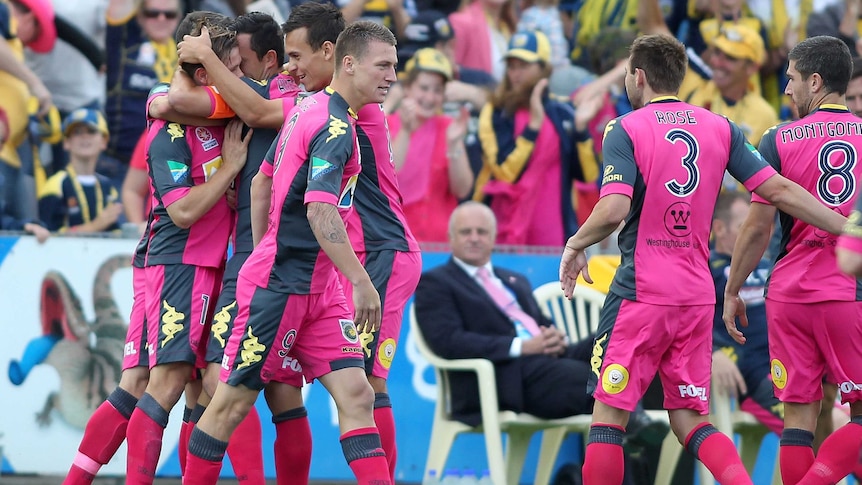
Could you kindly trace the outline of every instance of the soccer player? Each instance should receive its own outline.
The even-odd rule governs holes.
[[[273,149],[273,191],[268,229],[240,271],[237,286],[238,317],[224,356],[222,378],[210,403],[191,435],[185,484],[215,484],[229,437],[256,399],[259,392],[285,362],[295,363],[306,379],[319,379],[335,400],[338,409],[343,453],[360,484],[390,484],[386,458],[373,419],[373,391],[364,376],[358,331],[377,329],[380,323],[380,299],[370,279],[352,249],[339,210],[351,210],[359,166],[354,128],[355,114],[363,105],[382,102],[395,78],[396,51],[394,35],[378,24],[364,21],[352,24],[339,35],[335,48],[336,70],[329,88],[303,100],[292,112]],[[345,275],[354,287],[355,316],[352,320],[336,270]]]
[[[644,35],[632,43],[625,81],[626,89],[635,111],[616,119],[606,127],[603,146],[604,164],[601,197],[587,221],[567,242],[560,265],[561,286],[570,298],[579,274],[591,283],[584,250],[607,237],[624,222],[619,238],[622,259],[601,314],[593,355],[594,411],[583,470],[586,484],[621,484],[624,475],[622,437],[629,416],[658,370],[662,382],[672,430],[691,453],[698,457],[724,485],[752,484],[731,440],[708,422],[712,324],[715,296],[708,265],[710,223],[725,169],[750,189],[805,221],[818,222],[832,232],[840,231],[844,218],[819,204],[807,192],[776,173],[747,141],[738,127],[728,119],[680,101],[676,96],[687,66],[685,47],[675,38],[664,35]]]
[[[204,331],[212,313],[212,304],[218,294],[231,224],[231,211],[225,198],[225,192],[245,163],[248,136],[240,143],[240,122],[227,127],[196,127],[158,120],[150,127],[149,166],[153,195],[152,221],[145,264],[146,290],[145,294],[150,373],[149,381],[130,418],[127,430],[128,444],[127,483],[152,484],[161,447],[161,440],[170,410],[175,405],[192,374],[197,362],[202,361],[205,349]],[[210,12],[195,12],[186,16],[177,31],[178,38],[207,24],[217,40],[214,47],[220,58],[239,75],[239,57],[235,39],[227,18]],[[182,68],[200,84],[207,84],[206,71],[202,67],[183,63]]]
[[[784,404],[785,418],[780,445],[780,467],[784,483],[813,485],[835,483],[855,469],[862,441],[862,370],[859,364],[858,350],[862,344],[862,286],[857,279],[843,274],[837,268],[835,255],[836,237],[795,218],[780,206],[782,245],[765,290],[772,378],[775,394]],[[817,206],[843,214],[850,213],[858,194],[857,186],[862,169],[857,156],[862,150],[862,121],[847,109],[844,96],[853,70],[852,57],[847,46],[837,38],[817,35],[800,43],[790,51],[785,93],[791,96],[799,111],[799,120],[778,125],[765,134],[760,144],[760,151],[770,164],[785,177],[798,183],[815,197]],[[737,315],[743,327],[747,325],[743,303],[737,293],[767,246],[777,209],[756,195],[739,235],[725,292],[724,321],[731,336],[740,343],[746,340],[734,321]],[[822,397],[821,381],[824,375],[838,386],[842,402],[851,404],[851,421],[828,436],[819,449],[816,460],[811,446]]]

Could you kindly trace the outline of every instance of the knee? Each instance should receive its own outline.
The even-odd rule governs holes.
[[[345,387],[343,394],[347,402],[339,403],[339,408],[344,412],[350,413],[355,412],[368,413],[372,412],[375,401],[375,392],[369,383],[365,380],[347,381],[348,383]]]

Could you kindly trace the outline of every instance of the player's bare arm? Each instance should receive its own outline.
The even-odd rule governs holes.
[[[559,273],[561,285],[567,298],[571,298],[575,287],[578,275],[582,274],[588,283],[593,283],[588,271],[585,252],[586,248],[605,239],[615,231],[628,215],[631,209],[631,200],[628,196],[620,194],[611,194],[601,198],[584,224],[576,233],[568,239],[561,260]]]
[[[251,185],[251,221],[253,245],[257,246],[268,228],[268,215],[271,205],[272,183],[272,178],[260,171],[253,177]]]
[[[350,244],[346,229],[337,208],[333,205],[320,202],[310,202],[307,207],[307,216],[312,232],[323,250],[343,275],[347,278],[354,288],[353,298],[356,312],[354,318],[357,329],[360,333],[376,331],[380,328],[381,306],[379,296],[370,279],[365,269],[360,262]]]
[[[191,78],[183,71],[178,69],[174,74],[167,96],[159,96],[152,99],[148,106],[148,114],[151,118],[164,120],[192,126],[220,126],[226,123],[226,119],[207,118],[212,111],[212,102],[205,88],[196,86]]]
[[[178,62],[200,63],[206,68],[208,76],[226,102],[247,125],[253,128],[268,128],[277,129],[281,127],[284,122],[283,101],[279,99],[269,100],[262,97],[227,68],[212,50],[208,29],[203,26],[200,36],[194,36],[186,35],[177,47]]]
[[[773,206],[754,202],[751,205],[748,216],[741,227],[731,260],[730,270],[725,288],[724,305],[722,317],[729,335],[738,343],[744,344],[746,339],[741,330],[737,327],[736,321],[738,317],[740,326],[747,328],[748,324],[744,302],[738,294],[747,277],[755,270],[765,251],[768,246],[772,231],[776,210]]]
[[[812,195],[800,186],[780,175],[775,175],[767,180],[753,191],[767,200],[778,209],[806,223],[817,227],[835,235],[840,235],[848,219],[844,216],[827,208]]]
[[[239,120],[233,120],[227,126],[225,132],[224,147],[222,151],[223,164],[207,182],[201,185],[191,187],[188,194],[169,205],[166,209],[174,224],[181,228],[186,229],[190,227],[215,205],[225,194],[230,185],[245,165],[248,143],[251,137],[251,129],[245,137],[241,137],[242,124]]]

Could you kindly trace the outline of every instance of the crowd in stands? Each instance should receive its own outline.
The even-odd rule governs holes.
[[[788,50],[805,37],[824,34],[840,37],[856,55],[859,47],[860,4],[858,0],[749,1],[667,0],[336,0],[347,20],[373,19],[392,29],[399,41],[400,84],[386,101],[394,158],[410,224],[421,242],[447,242],[447,218],[458,202],[470,199],[489,204],[500,222],[499,244],[558,246],[583,222],[597,199],[603,129],[608,121],[631,110],[623,84],[627,47],[638,33],[672,33],[688,46],[689,71],[679,97],[735,120],[755,147],[766,129],[795,115],[789,97],[783,94]],[[290,14],[289,0],[77,0],[0,0],[0,205],[4,230],[20,230],[37,226],[53,231],[82,230],[86,232],[117,229],[125,221],[143,226],[146,216],[146,154],[141,142],[147,93],[156,83],[170,81],[178,59],[173,34],[184,12],[208,9],[232,16],[259,9],[281,20]],[[74,158],[68,125],[81,109],[105,123],[104,148],[99,151],[94,176],[67,169]],[[61,173],[71,188],[60,218],[57,214],[57,176]],[[75,221],[90,221],[110,214],[110,223],[75,227]],[[859,96],[848,91],[848,104]],[[88,207],[93,214],[78,213]]]

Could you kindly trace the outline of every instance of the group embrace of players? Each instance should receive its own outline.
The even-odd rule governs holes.
[[[152,194],[149,222],[134,256],[134,302],[120,384],[91,418],[65,484],[89,484],[127,438],[127,484],[153,483],[169,413],[185,391],[186,406],[179,447],[184,483],[216,483],[226,451],[241,483],[264,484],[260,423],[253,404],[263,389],[276,427],[275,455],[278,484],[307,484],[311,455],[311,435],[301,393],[302,383],[320,380],[336,401],[344,455],[360,484],[392,484],[396,458],[395,427],[385,381],[396,350],[404,306],[417,285],[422,263],[418,247],[401,211],[385,116],[380,105],[396,78],[396,38],[385,26],[361,20],[346,27],[340,11],[333,5],[310,2],[294,9],[282,29],[268,14],[252,13],[232,19],[210,12],[189,13],[176,31],[180,67],[171,84],[154,87],[147,104],[147,152]]]

